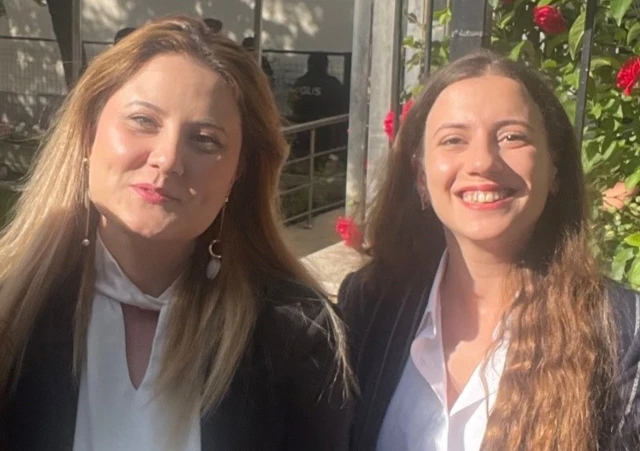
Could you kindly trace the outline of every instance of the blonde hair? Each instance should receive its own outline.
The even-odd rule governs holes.
[[[426,273],[434,273],[445,247],[443,225],[431,207],[423,210],[416,185],[418,175],[415,160],[420,160],[424,151],[423,138],[427,116],[442,91],[458,81],[490,74],[508,77],[519,82],[530,94],[544,118],[548,144],[557,172],[558,191],[550,196],[526,248],[513,267],[513,279],[504,282],[514,283],[521,292],[506,314],[509,319],[509,346],[496,400],[490,415],[482,446],[482,450],[586,450],[607,449],[617,426],[616,394],[613,385],[616,375],[616,334],[611,306],[606,294],[604,281],[589,248],[587,204],[580,153],[571,124],[561,104],[543,80],[531,69],[487,51],[479,51],[453,62],[431,77],[403,123],[394,150],[389,157],[385,180],[372,211],[369,227],[372,259],[367,271],[373,284],[387,284],[394,280],[420,279]]]
[[[4,347],[0,362],[0,393],[4,393],[18,377],[21,358],[37,317],[54,290],[69,270],[80,267],[82,282],[75,313],[74,348],[74,368],[78,373],[84,360],[94,278],[93,243],[83,255],[81,245],[88,222],[91,242],[95,242],[97,211],[84,205],[86,176],[82,163],[91,147],[98,118],[107,100],[148,61],[161,54],[174,53],[186,55],[206,65],[221,76],[235,93],[241,114],[243,141],[240,157],[240,173],[228,201],[222,236],[223,266],[214,282],[206,278],[207,248],[219,226],[219,218],[199,238],[188,269],[180,282],[177,298],[168,326],[162,368],[157,387],[176,396],[182,406],[195,405],[205,411],[216,406],[226,392],[249,343],[260,308],[259,302],[262,291],[269,280],[279,279],[299,283],[315,289],[328,312],[330,327],[327,333],[336,353],[336,380],[349,381],[351,377],[346,355],[346,343],[341,323],[316,283],[286,246],[281,235],[277,187],[281,168],[289,150],[281,131],[280,118],[267,80],[252,56],[232,41],[210,31],[203,22],[185,17],[177,16],[152,22],[142,27],[96,58],[65,101],[35,161],[14,211],[14,218],[0,236],[0,319],[4,327],[0,339]]]

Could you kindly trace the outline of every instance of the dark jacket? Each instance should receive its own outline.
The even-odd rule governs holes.
[[[371,451],[375,450],[380,429],[387,409],[403,371],[410,352],[410,348],[426,308],[436,268],[432,268],[424,278],[413,283],[399,282],[389,284],[386,288],[373,287],[364,273],[367,269],[348,275],[340,287],[338,303],[342,309],[350,338],[350,350],[356,375],[359,380],[361,394],[356,401],[351,437],[350,451]],[[620,341],[620,392],[625,405],[620,407],[629,411],[625,416],[621,441],[613,447],[617,450],[639,450],[637,439],[640,428],[640,401],[637,384],[640,374],[638,364],[640,357],[640,334],[638,330],[640,296],[634,292],[616,284],[611,284],[610,289]]]
[[[346,102],[345,90],[341,82],[335,77],[323,72],[308,72],[294,81],[293,94],[291,102],[291,107],[295,118],[297,122],[307,122],[337,115],[344,113],[348,110],[348,106]]]
[[[258,318],[250,349],[234,378],[231,387],[219,406],[201,419],[202,451],[302,451],[330,451],[347,449],[348,431],[352,407],[342,399],[342,385],[338,384],[331,389],[335,365],[332,349],[327,338],[328,319],[327,310],[315,292],[301,285],[280,281],[265,289],[261,300],[262,310]],[[5,405],[0,421],[0,448],[4,451],[71,451],[74,437],[78,396],[78,385],[72,375],[72,318],[77,289],[72,283],[50,299],[31,336],[15,392]]]

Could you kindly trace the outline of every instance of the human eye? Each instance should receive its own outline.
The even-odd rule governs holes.
[[[458,146],[464,144],[464,140],[462,137],[458,136],[448,136],[441,139],[440,144],[444,146]]]
[[[152,118],[146,115],[139,114],[135,114],[130,116],[130,120],[138,127],[143,130],[148,131],[155,130],[159,126],[157,122]]]
[[[213,153],[218,151],[222,149],[223,147],[222,143],[215,135],[211,135],[203,133],[197,133],[191,136],[191,140],[198,149],[206,153]]]
[[[517,132],[506,132],[499,136],[499,142],[503,143],[510,146],[523,145],[528,144],[529,140],[526,134],[521,133]]]

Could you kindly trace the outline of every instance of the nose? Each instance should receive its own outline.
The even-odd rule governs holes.
[[[149,154],[148,159],[148,164],[152,167],[166,174],[182,175],[184,172],[184,149],[185,145],[181,134],[177,131],[166,130],[165,133],[159,134],[153,144],[153,148]]]
[[[482,175],[499,172],[504,168],[504,163],[500,154],[500,149],[499,144],[495,138],[487,135],[483,135],[475,138],[467,150],[465,157],[465,162],[467,173],[475,175]]]

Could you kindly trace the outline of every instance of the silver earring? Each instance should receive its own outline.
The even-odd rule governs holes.
[[[422,195],[420,195],[421,210],[424,211],[426,210],[428,205],[425,201]]]
[[[90,225],[90,219],[91,214],[90,203],[88,188],[88,159],[84,157],[83,162],[83,180],[84,202],[85,209],[86,213],[85,230],[84,238],[82,241],[82,246],[86,248],[90,245],[89,233]]]
[[[221,239],[224,221],[226,206],[228,201],[228,197],[227,197],[221,211],[221,217],[219,230],[218,237],[211,242],[208,248],[208,251],[211,258],[207,266],[206,275],[208,279],[213,280],[217,277],[221,267],[221,263],[222,253],[215,253],[215,247],[221,243]]]

